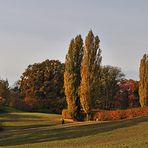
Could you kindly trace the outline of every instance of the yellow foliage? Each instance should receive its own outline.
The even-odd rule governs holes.
[[[140,70],[140,76],[139,89],[140,103],[142,108],[143,107],[148,106],[148,55],[145,54],[141,60],[140,67],[139,72]]]

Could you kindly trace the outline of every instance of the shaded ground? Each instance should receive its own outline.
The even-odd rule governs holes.
[[[0,132],[0,147],[19,147],[17,148],[25,147],[36,147],[34,148],[42,147],[122,147],[126,148],[133,147],[148,147],[148,117],[143,117],[130,120],[117,121],[111,122],[101,122],[103,123],[95,122],[72,122],[66,121],[66,124],[62,126],[60,122],[62,116],[58,115],[37,113],[14,112],[0,115],[0,119],[5,127],[4,131]]]

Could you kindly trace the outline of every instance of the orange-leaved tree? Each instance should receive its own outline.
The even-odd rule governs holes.
[[[143,107],[148,106],[148,55],[146,54],[145,53],[142,59],[141,58],[139,73],[140,71],[140,76],[139,89],[140,103],[142,108]]]
[[[81,65],[83,53],[83,41],[81,37],[81,35],[79,35],[74,38],[76,39],[72,39],[69,46],[68,52],[66,56],[65,63],[64,81],[64,83],[65,93],[68,106],[68,111],[70,115],[71,115],[74,120],[80,120],[80,110],[81,112],[80,105],[80,100],[78,92],[79,92],[79,88],[81,79],[80,72]]]
[[[97,95],[98,91],[99,92],[97,87],[98,87],[99,82],[101,73],[101,69],[100,67],[102,58],[101,55],[101,51],[99,47],[100,40],[99,40],[98,36],[94,36],[92,31],[89,31],[88,35],[87,36],[85,41],[85,45],[83,49],[83,57],[81,69],[81,76],[80,93],[80,99],[82,107],[84,111],[87,115],[87,121],[89,118],[89,113],[90,115],[93,100]]]

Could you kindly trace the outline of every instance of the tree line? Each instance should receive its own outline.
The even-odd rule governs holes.
[[[146,54],[142,57],[139,71],[140,75],[140,81],[126,80],[124,75],[120,68],[112,66],[103,66],[100,45],[100,40],[98,36],[94,36],[93,32],[89,31],[84,42],[80,34],[71,40],[69,45],[67,54],[65,59],[65,63],[61,63],[60,61],[56,60],[46,60],[40,63],[36,63],[32,65],[29,65],[22,75],[19,81],[11,88],[10,88],[7,80],[0,80],[0,109],[4,106],[9,106],[17,108],[24,110],[46,112],[57,113],[61,113],[62,109],[67,108],[69,113],[74,120],[82,120],[84,113],[89,117],[93,109],[109,110],[118,109],[123,109],[141,106],[143,107],[148,105],[148,55]]]

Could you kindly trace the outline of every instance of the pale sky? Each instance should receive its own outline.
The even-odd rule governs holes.
[[[103,59],[102,64],[116,66],[120,67],[127,77],[125,78],[139,80],[139,63],[144,53],[148,53],[148,0],[0,0],[0,77],[4,79],[8,78],[11,85],[18,80],[29,64],[33,64],[36,62],[41,62],[47,59],[57,59],[64,62],[70,40],[78,34],[81,34],[84,39],[91,28],[96,36],[97,34],[101,41],[101,45]]]

